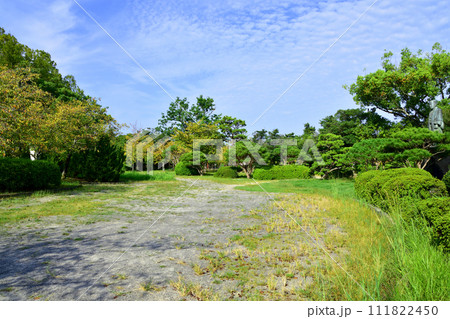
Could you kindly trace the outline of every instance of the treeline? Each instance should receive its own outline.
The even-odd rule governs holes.
[[[102,165],[108,165],[108,158],[114,157],[121,163],[115,163],[111,166],[112,170],[123,163],[123,150],[114,147],[115,137],[118,133],[119,124],[107,113],[107,108],[100,105],[96,99],[85,94],[83,90],[79,88],[73,76],[62,76],[56,66],[49,53],[41,50],[34,50],[18,42],[13,35],[6,33],[4,29],[0,29],[0,157],[17,158],[47,160],[58,164],[63,175],[79,177],[91,180],[103,180],[104,178],[94,170],[87,171],[78,167],[86,167],[85,159],[89,158],[90,163],[94,160],[98,162],[97,166]],[[114,179],[118,179],[118,171],[115,175]],[[102,154],[101,158],[95,154]],[[117,155],[122,153],[122,158]]]

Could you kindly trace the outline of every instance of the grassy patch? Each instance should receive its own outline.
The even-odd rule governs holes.
[[[307,180],[289,180],[266,182],[258,182],[267,192],[280,193],[291,193],[314,194],[318,194],[337,197],[348,198],[355,198],[354,187],[354,181],[342,179],[328,180],[305,179]],[[261,192],[263,191],[259,185],[253,183],[253,185],[237,186],[236,189]]]
[[[129,171],[122,174],[121,174],[120,178],[120,182],[125,182],[148,181],[162,181],[175,180],[175,173],[172,171],[153,171],[151,175],[146,172],[133,171]]]

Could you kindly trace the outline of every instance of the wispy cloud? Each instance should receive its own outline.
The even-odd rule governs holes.
[[[91,13],[173,96],[188,97],[192,102],[200,93],[213,97],[220,112],[242,118],[250,122],[296,79],[307,66],[313,62],[373,0],[343,1],[339,0],[309,1],[242,0],[218,1],[133,0],[127,1],[79,0]],[[404,2],[380,0],[323,58],[255,127],[300,132],[305,121],[316,125],[319,120],[341,108],[355,107],[352,98],[341,86],[355,80],[357,75],[378,69],[385,48],[397,53],[403,48],[430,50],[433,43],[439,41],[448,49],[449,19],[450,4],[446,1],[417,0]],[[157,119],[170,102],[167,96],[137,67],[69,0],[37,2],[31,6],[23,1],[15,1],[5,5],[11,14],[0,14],[0,18],[6,29],[34,48],[41,48],[50,52],[62,70],[73,74],[91,95],[103,97],[103,101],[121,122],[134,122],[137,116],[149,126],[156,125]]]

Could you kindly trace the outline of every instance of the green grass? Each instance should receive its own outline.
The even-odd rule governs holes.
[[[78,217],[93,216],[95,218],[111,214],[121,209],[114,207],[115,202],[119,204],[127,201],[136,199],[145,200],[151,202],[154,196],[176,196],[182,192],[186,187],[180,182],[175,180],[155,180],[134,185],[131,183],[105,183],[85,184],[81,187],[55,193],[47,191],[42,191],[34,192],[31,196],[21,197],[13,197],[0,200],[0,224],[15,223],[23,221],[39,221],[40,218],[48,216],[61,216],[59,215]]]
[[[267,192],[280,193],[291,193],[314,194],[318,194],[336,197],[347,198],[356,198],[354,190],[354,182],[351,180],[341,179],[327,180],[305,179],[303,180],[289,180],[265,182],[258,182],[261,186],[258,185],[254,183],[253,185],[237,186],[236,189],[251,191],[257,191],[262,192],[261,187]]]
[[[150,174],[147,173],[147,172],[129,171],[122,174],[121,174],[119,182],[125,182],[148,181],[162,181],[175,180],[175,173],[172,171],[154,171]]]

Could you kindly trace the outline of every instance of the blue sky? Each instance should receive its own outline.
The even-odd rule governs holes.
[[[217,112],[244,119],[249,126],[269,107],[375,0],[346,1],[342,0],[309,1],[259,0],[208,1],[142,0],[120,1],[116,0],[77,0],[160,84],[173,97],[186,97],[192,102],[201,94],[215,99]],[[302,133],[304,123],[308,122],[318,127],[319,120],[334,113],[339,109],[356,107],[350,95],[342,86],[353,83],[357,76],[378,70],[385,49],[394,52],[398,61],[401,48],[407,47],[414,51],[421,49],[429,52],[434,42],[440,42],[446,51],[450,50],[450,3],[446,0],[411,0],[407,1],[379,0],[265,115],[249,128],[250,132],[264,128],[270,130],[277,128],[282,132]],[[101,98],[101,102],[119,122],[136,124],[143,128],[156,126],[160,116],[169,106],[172,99],[148,77],[80,8],[73,0],[0,0],[0,25],[30,47],[49,52],[63,75],[73,74],[79,85],[89,95]]]

